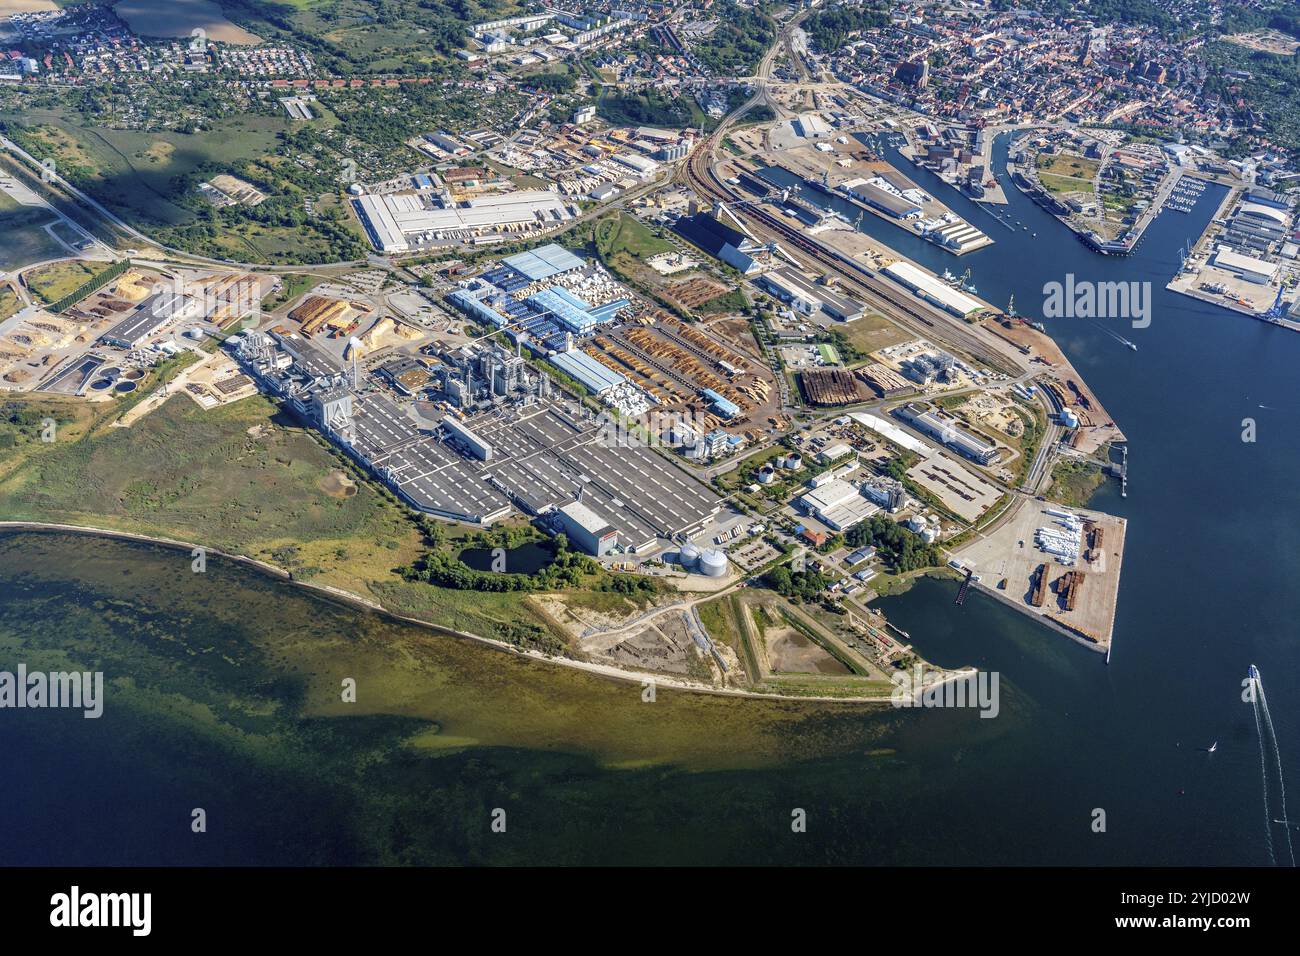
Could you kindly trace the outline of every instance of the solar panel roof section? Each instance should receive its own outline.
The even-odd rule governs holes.
[[[486,420],[486,416],[471,421],[471,426],[511,457],[494,462],[489,470],[527,509],[535,512],[572,499],[586,477],[584,497],[597,506],[622,533],[624,543],[649,544],[658,534],[655,526],[643,519],[634,505],[603,488],[602,483],[593,480],[586,463],[575,468],[569,453],[592,444],[599,434],[595,429],[574,422],[554,408],[545,408],[521,418]]]
[[[694,527],[716,511],[719,505],[718,497],[649,449],[636,446],[608,448],[593,442],[573,449],[566,457],[569,464],[586,474],[611,497],[623,501],[628,509],[664,537]]]
[[[569,304],[585,312],[589,312],[592,307],[587,301],[577,296],[562,286],[554,286],[546,290]]]
[[[612,320],[620,310],[631,305],[631,301],[627,299],[620,299],[601,306],[596,307],[590,310],[591,316],[599,323],[604,323]]]
[[[293,357],[299,369],[313,378],[327,378],[342,371],[342,366],[326,353],[295,333],[281,336],[275,336]]]

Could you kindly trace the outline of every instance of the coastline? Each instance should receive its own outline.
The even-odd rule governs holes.
[[[328,585],[322,585],[296,579],[285,570],[261,560],[192,542],[119,530],[50,522],[0,520],[0,530],[71,533],[158,545],[188,552],[200,547],[207,553],[244,564],[285,583],[311,590],[321,597],[338,601],[352,607],[381,615],[389,620],[411,625],[443,635],[479,643],[495,650],[534,661],[573,668],[600,678],[645,686],[648,682],[654,686],[692,693],[770,701],[853,704],[890,704],[891,696],[862,697],[796,696],[708,686],[650,672],[624,670],[613,666],[547,655],[539,651],[527,650],[484,636],[449,628],[395,612],[354,592]],[[959,679],[974,669],[963,668],[950,673],[941,683]]]

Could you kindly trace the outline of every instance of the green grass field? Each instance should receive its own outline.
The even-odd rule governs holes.
[[[650,228],[625,212],[618,215],[600,220],[595,227],[595,240],[601,256],[606,259],[627,255],[639,259],[644,259],[663,252],[671,251],[674,247],[671,243],[655,235]]]
[[[0,322],[12,316],[21,308],[22,304],[18,296],[9,287],[0,287]]]
[[[487,593],[449,589],[403,579],[395,570],[414,561],[427,547],[412,511],[313,434],[289,419],[260,395],[207,412],[178,394],[126,428],[110,426],[127,402],[104,408],[77,401],[18,396],[0,405],[0,519],[48,522],[109,529],[194,542],[264,560],[299,577],[359,594],[402,614],[512,643],[528,642],[530,634],[559,633],[525,592]],[[40,423],[51,416],[58,422],[55,443],[40,441]],[[628,603],[621,596],[599,591],[592,596],[600,606]],[[448,526],[445,547],[458,548],[454,538],[464,530]],[[341,494],[339,473],[350,478],[355,490]],[[148,382],[137,393],[143,398],[154,383]]]
[[[108,263],[92,262],[80,260],[69,260],[42,267],[26,277],[28,288],[47,303],[54,303],[74,292],[87,282],[110,267]]]
[[[199,541],[226,550],[266,557],[289,542],[298,544],[298,564],[324,572],[358,562],[377,571],[375,556],[385,555],[379,565],[395,566],[412,553],[419,536],[403,512],[366,483],[349,497],[333,495],[322,482],[338,466],[335,457],[306,432],[273,416],[273,405],[259,397],[205,412],[184,396],[176,396],[128,428],[101,427],[82,435],[60,433],[60,441],[9,465],[0,479],[0,512],[8,518],[84,524]]]
[[[42,207],[24,207],[4,194],[0,193],[0,251],[0,271],[13,271],[33,263],[67,255],[67,250],[47,234],[43,227],[56,220],[56,216],[50,209]]]
[[[859,352],[865,354],[906,341],[910,336],[897,325],[879,314],[867,312],[860,318],[848,323],[837,324],[831,327],[842,334],[845,341]]]
[[[1049,494],[1053,500],[1072,507],[1084,507],[1097,489],[1105,480],[1105,473],[1096,463],[1080,461],[1076,459],[1065,459],[1056,463],[1052,472]]]

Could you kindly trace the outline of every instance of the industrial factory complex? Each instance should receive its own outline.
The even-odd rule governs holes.
[[[530,515],[547,515],[579,500],[583,509],[570,509],[568,520],[584,527],[613,529],[595,536],[604,554],[615,545],[630,551],[648,548],[656,539],[698,531],[721,508],[718,496],[653,450],[637,447],[607,447],[607,435],[585,408],[554,394],[546,375],[529,371],[522,357],[492,343],[466,347],[440,366],[443,393],[452,397],[457,407],[440,410],[430,417],[408,412],[378,390],[363,385],[355,368],[349,371],[316,346],[296,334],[253,332],[235,337],[231,346],[243,365],[266,387],[391,487],[414,508],[437,517],[489,526],[517,508]]]
[[[353,207],[375,249],[385,254],[404,253],[449,242],[504,238],[544,232],[572,219],[577,208],[565,202],[555,193],[543,190],[526,190],[497,195],[489,195],[457,201],[446,195],[420,190],[404,190],[377,194],[355,195],[352,201]]]

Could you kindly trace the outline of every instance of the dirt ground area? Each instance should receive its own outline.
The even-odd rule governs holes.
[[[782,627],[767,630],[764,635],[771,670],[775,673],[844,674],[850,673],[844,665],[793,627]]]
[[[1300,47],[1300,42],[1278,31],[1267,29],[1263,29],[1249,33],[1232,35],[1223,38],[1229,42],[1250,49],[1276,55],[1288,56],[1294,54]]]
[[[1014,402],[1007,394],[989,391],[974,396],[966,402],[952,409],[970,419],[974,424],[993,429],[1012,438],[1017,438],[1023,435],[1025,428],[1024,421],[1016,411]]]
[[[691,672],[693,661],[699,659],[698,649],[687,632],[680,615],[664,615],[654,624],[632,634],[602,653],[594,655],[597,659],[634,669],[685,675]]]
[[[183,385],[184,391],[202,408],[212,408],[237,401],[256,393],[258,389],[255,381],[243,373],[235,361],[226,354],[218,352],[206,361],[192,368]]]
[[[702,327],[708,330],[710,334],[739,348],[746,353],[748,357],[757,362],[763,361],[760,348],[753,334],[752,327],[748,319],[733,317],[725,317],[711,321],[702,323]]]

